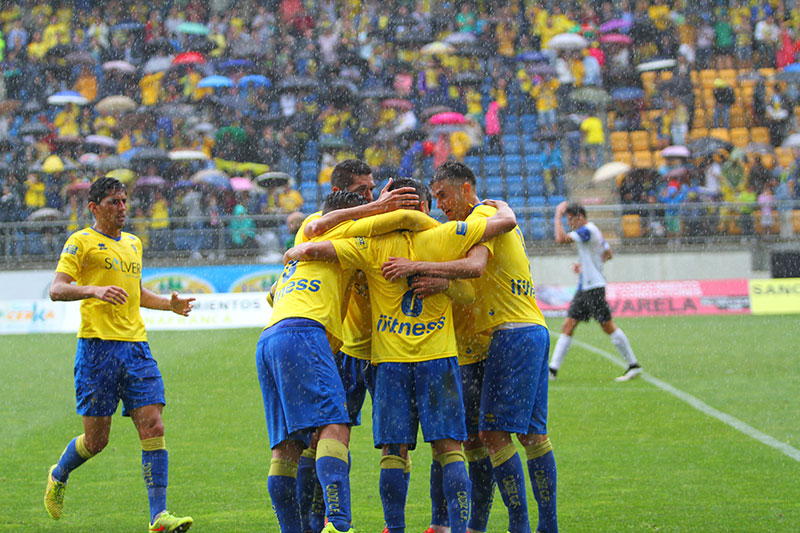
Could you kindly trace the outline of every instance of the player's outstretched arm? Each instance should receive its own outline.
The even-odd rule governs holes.
[[[495,200],[486,199],[481,203],[497,209],[496,213],[487,219],[486,229],[479,242],[485,242],[501,234],[506,233],[514,229],[517,224],[515,215],[506,202]]]
[[[443,292],[455,303],[464,304],[469,304],[474,302],[476,294],[473,285],[469,282],[465,280],[450,280],[442,277],[428,276],[422,275],[413,277],[410,285],[416,295],[423,298],[431,296]]]
[[[141,293],[140,306],[151,309],[167,311],[171,311],[182,316],[188,316],[193,307],[193,303],[196,299],[192,297],[183,298],[176,292],[172,292],[169,298],[158,294],[145,288],[140,285]]]
[[[285,265],[290,261],[310,261],[314,260],[325,261],[337,261],[338,257],[334,245],[329,241],[322,241],[318,242],[306,242],[289,249],[285,253],[283,259]]]
[[[67,274],[62,272],[57,272],[51,285],[49,292],[50,297],[52,301],[73,301],[94,298],[116,305],[123,305],[127,300],[128,294],[123,288],[116,286],[90,286],[92,285],[81,286],[74,284],[74,278]]]
[[[413,187],[403,187],[388,192],[388,188],[391,184],[391,179],[384,188],[376,201],[356,207],[334,210],[307,224],[304,229],[305,238],[313,238],[323,234],[343,222],[388,212],[403,208],[415,207],[419,203],[419,198]]]
[[[456,260],[440,262],[411,261],[405,258],[390,257],[382,266],[382,272],[385,278],[391,281],[418,274],[451,279],[462,279],[477,278],[482,275],[489,257],[489,251],[485,246],[475,245],[467,253],[466,257]]]
[[[565,231],[562,224],[562,218],[569,202],[563,201],[556,208],[554,218],[554,225],[555,239],[557,243],[562,244],[572,242],[572,239]]]

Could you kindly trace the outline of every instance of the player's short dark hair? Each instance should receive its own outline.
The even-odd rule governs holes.
[[[365,199],[360,195],[356,193],[344,190],[340,190],[329,193],[324,200],[322,212],[325,214],[331,211],[358,206],[367,203]]]
[[[476,178],[474,173],[470,167],[460,162],[453,160],[447,160],[436,169],[430,183],[432,185],[437,182],[444,180],[448,180],[460,182],[469,182],[474,188],[476,185]]]
[[[331,186],[343,190],[349,188],[352,184],[354,176],[363,175],[368,175],[372,173],[371,167],[361,160],[355,159],[347,159],[337,164],[334,168],[331,175]]]
[[[586,219],[586,212],[584,207],[579,203],[575,202],[568,205],[565,211],[566,214],[570,216],[582,216]]]
[[[117,191],[126,191],[125,185],[115,178],[105,177],[101,177],[91,184],[88,194],[88,202],[100,203],[105,197]]]
[[[413,187],[421,202],[425,202],[427,205],[429,211],[432,205],[432,196],[429,189],[425,184],[418,180],[413,178],[394,178],[389,189],[390,191],[405,187]]]

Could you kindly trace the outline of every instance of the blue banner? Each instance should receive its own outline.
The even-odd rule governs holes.
[[[184,267],[148,267],[144,269],[142,281],[143,286],[157,293],[164,294],[176,291],[182,294],[239,293],[248,292],[268,292],[271,286],[280,274],[282,270],[282,265],[225,265],[226,266]]]

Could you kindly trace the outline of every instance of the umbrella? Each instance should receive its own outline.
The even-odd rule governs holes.
[[[289,92],[308,91],[312,91],[318,88],[318,82],[313,78],[305,76],[290,76],[282,80],[278,85],[277,90]]]
[[[452,53],[456,50],[453,45],[445,42],[435,41],[422,47],[420,51],[421,53],[426,55],[441,54],[448,54]]]
[[[430,117],[429,122],[433,125],[441,125],[462,124],[466,122],[466,118],[463,114],[455,112],[442,112],[444,113],[439,113]]]
[[[168,152],[162,149],[153,147],[143,147],[130,157],[131,164],[137,166],[142,166],[152,164],[156,164],[169,160]]]
[[[65,170],[65,165],[63,160],[59,156],[55,155],[50,155],[42,162],[40,168],[41,172],[48,173],[56,173]]]
[[[191,180],[195,183],[201,183],[221,188],[229,188],[229,179],[227,174],[217,169],[207,169],[199,171],[192,175]]]
[[[396,97],[396,93],[393,89],[384,87],[375,87],[368,89],[364,90],[359,93],[359,96],[364,99],[390,99]]]
[[[104,98],[97,103],[95,107],[99,112],[112,114],[111,113],[132,111],[137,108],[136,102],[128,96],[120,95],[112,95]]]
[[[127,61],[118,60],[116,61],[108,61],[101,66],[104,71],[119,71],[124,73],[133,74],[137,73],[136,67]]]
[[[45,207],[38,209],[30,214],[27,218],[27,220],[32,221],[50,220],[54,220],[63,219],[64,215],[58,209]]]
[[[162,187],[166,185],[166,180],[159,176],[152,175],[150,176],[145,176],[141,177],[137,180],[135,185],[137,188],[144,187],[156,187],[154,188]]]
[[[174,58],[173,56],[156,56],[151,58],[144,64],[143,69],[143,74],[151,74],[168,70],[171,65]]]
[[[197,184],[195,183],[190,180],[181,180],[177,182],[176,182],[172,185],[172,189],[188,188],[193,187]]]
[[[31,99],[25,103],[22,107],[22,112],[26,114],[34,114],[39,112],[42,110],[42,106],[37,100]]]
[[[478,73],[474,72],[466,71],[468,72],[461,72],[453,76],[452,81],[454,85],[459,86],[477,85],[481,84],[485,80],[484,76]]]
[[[662,59],[645,62],[638,64],[636,68],[637,72],[642,72],[663,70],[672,69],[677,65],[677,61],[674,59]]]
[[[91,183],[86,181],[79,181],[70,184],[66,189],[66,193],[69,195],[78,194],[88,194],[88,190],[91,188]]]
[[[231,187],[234,191],[249,191],[253,189],[253,183],[248,178],[242,177],[231,177],[229,183]]]
[[[732,144],[723,140],[712,137],[703,137],[690,142],[687,146],[693,157],[698,158],[704,157],[712,155],[721,149],[730,150],[732,146]]]
[[[250,85],[255,86],[271,87],[271,81],[263,75],[248,75],[244,76],[238,80],[238,87],[242,88]]]
[[[265,47],[256,40],[244,41],[246,40],[235,40],[232,46],[231,53],[234,57],[240,58],[264,55],[268,49]]]
[[[227,94],[219,97],[215,96],[210,99],[215,104],[241,112],[247,111],[251,106],[247,99],[243,96],[231,94]]]
[[[136,178],[137,174],[133,171],[129,169],[125,168],[119,168],[108,171],[105,175],[105,177],[115,178],[116,179],[124,184],[128,184]]]
[[[34,122],[32,123],[25,124],[19,128],[18,133],[23,136],[29,135],[36,136],[41,136],[50,134],[51,132],[50,128],[44,124],[40,122]]]
[[[630,28],[632,24],[631,22],[621,19],[615,19],[606,22],[599,27],[599,31],[602,33],[616,32],[620,31],[624,31]]]
[[[90,152],[85,152],[78,158],[78,162],[86,166],[95,166],[99,162],[100,158],[98,154]]]
[[[78,136],[58,136],[53,139],[53,143],[63,145],[77,145],[82,143],[83,139]]]
[[[613,33],[609,33],[600,37],[599,42],[603,44],[614,44],[631,45],[633,41],[629,36],[623,34]]]
[[[689,158],[691,154],[690,150],[686,146],[678,145],[673,145],[665,148],[661,151],[661,155],[666,158]]]
[[[175,150],[168,153],[169,159],[174,161],[178,160],[182,161],[191,160],[207,160],[209,159],[205,152],[197,150]]]
[[[573,90],[569,93],[569,97],[575,102],[591,105],[600,106],[607,106],[611,99],[608,93],[602,89],[593,87],[585,87]]]
[[[85,138],[85,142],[88,144],[93,144],[110,148],[116,148],[118,144],[118,141],[110,137],[102,135],[90,135]]]
[[[467,44],[475,42],[477,38],[473,33],[467,32],[455,32],[446,36],[443,40],[443,42],[458,46],[458,45]]]
[[[549,57],[545,54],[539,51],[525,51],[516,55],[514,59],[517,61],[528,62],[549,62]]]
[[[611,98],[616,101],[629,100],[636,100],[644,98],[644,92],[642,89],[634,87],[623,87],[614,90],[611,94]]]
[[[337,149],[346,148],[350,146],[348,142],[341,138],[333,137],[322,139],[319,143],[320,148],[327,149]]]
[[[485,46],[479,43],[459,45],[453,54],[461,56],[473,56],[482,58],[492,56],[493,54],[491,50]]]
[[[207,54],[216,48],[216,43],[204,36],[190,36],[184,45],[183,49],[187,51],[192,51]]]
[[[787,65],[783,68],[782,72],[800,72],[800,63],[794,63]]]
[[[452,108],[446,106],[440,105],[432,106],[423,110],[420,117],[422,121],[426,121],[435,115],[440,113],[453,112]]]
[[[611,162],[606,164],[605,164],[598,168],[593,175],[592,181],[596,183],[608,181],[614,179],[618,176],[631,170],[631,166],[628,164],[620,162]]]
[[[261,187],[267,189],[274,187],[279,187],[291,182],[292,178],[289,174],[282,172],[267,172],[256,177],[255,180],[256,184]]]
[[[756,142],[752,142],[745,146],[745,153],[760,154],[764,154],[773,155],[775,152],[775,148],[771,144],[765,143]]]
[[[339,80],[330,85],[327,92],[321,95],[325,101],[338,106],[346,106],[354,103],[357,98],[358,90],[354,83],[341,80]]]
[[[67,54],[64,58],[66,62],[77,65],[81,65],[94,66],[97,62],[97,60],[91,53],[83,51],[76,51]]]
[[[589,43],[587,39],[576,33],[562,33],[557,35],[556,35],[549,40],[546,46],[548,48],[558,50],[579,50],[588,47]]]
[[[126,21],[117,24],[111,27],[110,31],[114,32],[119,31],[132,31],[144,29],[144,25],[138,22],[132,21]]]
[[[200,80],[197,85],[198,88],[216,88],[233,87],[234,83],[231,79],[225,76],[217,75],[211,75],[213,76],[208,76]]]
[[[782,143],[782,147],[787,148],[800,148],[800,134],[795,133],[788,136]]]
[[[194,130],[199,132],[208,133],[216,130],[216,126],[209,122],[201,122],[193,127]]]
[[[122,158],[116,155],[114,155],[101,159],[96,165],[96,169],[103,171],[109,171],[117,169],[126,169],[130,166],[129,163]]]
[[[414,107],[413,103],[409,100],[405,99],[393,98],[389,98],[380,103],[382,107],[398,109],[407,111],[413,109]]]
[[[176,31],[182,33],[193,35],[207,35],[211,32],[206,26],[200,23],[192,22],[184,22],[177,26]]]
[[[79,93],[75,91],[67,91],[58,92],[48,97],[47,102],[52,105],[63,105],[67,104],[84,105],[89,103],[88,99],[87,99]]]
[[[222,70],[235,69],[246,69],[253,68],[255,65],[251,60],[239,58],[233,59],[227,59],[222,61],[217,64],[217,68]]]
[[[546,76],[555,76],[557,73],[555,67],[548,64],[543,64],[534,64],[527,66],[525,70],[531,75]]]
[[[171,64],[174,65],[197,64],[202,64],[206,62],[205,57],[201,53],[194,51],[190,51],[179,54],[173,58]]]
[[[59,59],[63,59],[70,53],[74,51],[74,49],[71,45],[63,44],[58,44],[48,49],[46,55],[46,59],[50,61],[54,61]]]
[[[195,109],[193,105],[189,104],[163,104],[157,111],[158,115],[170,118],[187,118],[195,114]]]

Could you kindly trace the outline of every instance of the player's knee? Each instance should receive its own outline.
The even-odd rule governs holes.
[[[109,434],[103,435],[96,435],[92,436],[88,435],[85,435],[84,440],[84,445],[87,451],[93,455],[100,453],[108,444],[109,440]]]
[[[482,444],[488,449],[490,453],[495,453],[510,443],[510,436],[504,432],[492,431],[479,431],[479,437]]]
[[[149,419],[140,423],[138,429],[140,435],[140,439],[144,440],[144,439],[156,437],[164,437],[165,429],[161,417],[158,418]]]

